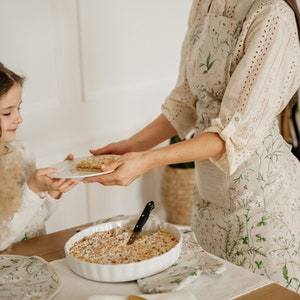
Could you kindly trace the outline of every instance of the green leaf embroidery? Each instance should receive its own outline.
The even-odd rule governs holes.
[[[193,276],[197,276],[197,272],[195,271],[192,272],[188,275]]]
[[[180,284],[182,280],[181,279],[177,279],[173,281],[170,283],[175,283],[179,285]]]
[[[200,68],[204,66],[205,67],[207,68],[203,71],[203,74],[207,74],[214,64],[215,60],[212,60],[212,58],[211,53],[209,53],[206,59],[206,63],[201,63],[199,66]]]
[[[266,241],[266,238],[262,237],[261,234],[256,234],[257,242],[262,242]]]
[[[255,263],[258,269],[261,269],[263,266],[263,262],[261,261],[255,261]]]
[[[245,245],[249,244],[249,240],[248,236],[240,238],[242,239],[242,243]]]
[[[257,223],[257,227],[266,226],[267,225],[266,218],[265,216],[262,216],[261,220]]]

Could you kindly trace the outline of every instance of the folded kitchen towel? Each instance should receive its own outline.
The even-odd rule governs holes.
[[[211,256],[201,248],[196,239],[193,232],[189,229],[183,229],[181,231],[183,239],[182,250],[179,258],[171,267],[157,274],[144,278],[136,280],[139,288],[143,293],[161,293],[177,291],[185,287],[199,277],[201,273],[211,273],[220,274],[225,271],[225,266],[223,262]]]

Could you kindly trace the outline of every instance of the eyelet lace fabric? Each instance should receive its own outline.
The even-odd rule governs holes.
[[[300,165],[281,136],[278,127],[277,117],[300,86],[300,47],[294,14],[290,7],[283,0],[194,0],[190,14],[188,30],[183,43],[179,76],[175,87],[162,106],[163,113],[183,138],[193,128],[198,135],[204,132],[218,132],[226,144],[226,152],[221,158],[196,162],[196,176],[197,184],[193,226],[202,247],[226,259],[272,279],[295,290],[300,289],[300,251],[297,243],[300,239],[300,235],[297,229],[300,225]]]

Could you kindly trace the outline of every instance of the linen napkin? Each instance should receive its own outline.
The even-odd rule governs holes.
[[[220,274],[224,272],[226,268],[222,261],[212,257],[202,249],[196,240],[193,232],[188,229],[181,230],[183,239],[182,250],[178,260],[171,267],[157,274],[137,280],[138,288],[144,293],[160,293],[177,291],[185,287],[199,277],[203,273],[211,273]]]

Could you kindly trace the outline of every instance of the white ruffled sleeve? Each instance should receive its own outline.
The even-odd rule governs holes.
[[[42,209],[43,217],[44,221],[47,221],[48,219],[53,213],[59,204],[58,200],[51,197],[48,193],[44,193],[43,198],[40,197],[34,193],[30,190],[26,183],[25,182],[23,189],[23,201],[28,202],[32,201],[34,204],[34,202],[39,203],[39,207],[43,208]],[[36,169],[36,161],[34,152],[32,150],[27,144],[19,143],[18,147],[22,153],[23,156],[26,163],[27,168],[27,179]]]
[[[245,43],[237,47],[238,51],[244,51],[243,56],[233,73],[225,92],[222,102],[219,117],[213,120],[211,126],[205,131],[212,132],[217,132],[226,143],[226,153],[220,158],[210,160],[230,176],[246,159],[250,157],[262,142],[267,130],[271,127],[275,118],[283,109],[299,87],[300,83],[300,54],[299,43],[295,20],[292,10],[288,7],[284,9],[276,5],[265,7],[259,14],[249,20],[245,36]]]
[[[59,204],[58,200],[54,199],[46,192],[42,198],[33,192],[32,192],[25,181],[22,186],[18,187],[21,189],[21,195],[18,194],[16,197],[20,197],[20,205],[16,211],[12,215],[10,219],[4,222],[1,222],[0,239],[0,252],[10,246],[10,244],[17,241],[24,232],[25,228],[33,224],[38,234],[40,229],[45,227],[45,222],[51,215]],[[35,156],[30,147],[22,142],[16,141],[11,144],[21,153],[26,165],[26,181],[28,178],[35,169]],[[36,215],[41,216],[32,220]],[[35,234],[33,231],[31,234]]]

